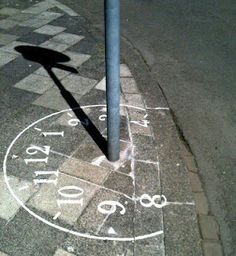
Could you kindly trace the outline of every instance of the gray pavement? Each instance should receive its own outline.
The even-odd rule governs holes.
[[[221,237],[226,255],[236,255],[235,218],[236,213],[235,196],[235,127],[235,35],[234,31],[235,25],[235,1],[213,1],[209,0],[199,1],[159,1],[123,0],[122,5],[122,34],[142,56],[156,82],[151,90],[155,91],[159,83],[166,97],[182,137],[190,147],[198,164],[201,180],[209,202],[209,213],[215,216],[220,226]],[[81,10],[96,26],[102,27],[103,5],[102,1],[94,0],[90,1],[80,0],[76,3],[71,0],[65,0],[69,5]]]
[[[121,149],[120,160],[112,164],[107,161],[101,150],[101,136],[106,137],[105,73],[104,66],[104,38],[100,29],[90,23],[82,16],[63,2],[49,0],[47,1],[5,1],[0,3],[0,36],[1,112],[0,154],[4,169],[0,174],[1,187],[0,192],[0,255],[54,255],[58,256],[89,255],[166,255],[170,256],[175,255],[222,255],[218,227],[213,217],[208,214],[208,206],[193,157],[181,141],[169,108],[160,88],[152,89],[155,82],[138,52],[127,42],[122,42],[123,54],[121,68]],[[58,66],[47,70],[38,63],[49,63]],[[31,59],[33,55],[34,62],[28,60],[20,54]],[[95,132],[99,130],[99,136],[94,137]],[[201,217],[199,226],[197,217]]]

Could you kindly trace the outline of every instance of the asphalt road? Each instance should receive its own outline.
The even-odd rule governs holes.
[[[156,0],[122,0],[122,35],[127,38],[142,55],[156,80],[163,90],[176,119],[178,125],[196,158],[203,184],[209,200],[211,213],[215,215],[220,226],[221,237],[226,255],[236,255],[236,185],[236,99],[236,35],[235,31],[236,23],[236,1],[225,1],[201,0],[197,1],[189,0],[181,0],[177,1],[169,0],[162,1]],[[78,0],[75,6],[92,21],[99,26],[103,26],[103,0]],[[63,0],[68,4],[74,5],[72,0]]]

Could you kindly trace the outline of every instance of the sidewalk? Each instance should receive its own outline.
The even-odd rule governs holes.
[[[54,1],[14,1],[8,6],[0,4],[0,35],[1,117],[1,156],[4,171],[0,173],[1,188],[0,193],[0,255],[38,255],[47,256],[99,255],[124,256],[162,255],[177,256],[202,255],[201,244],[195,204],[189,178],[189,174],[182,157],[183,154],[191,160],[191,154],[183,149],[167,103],[160,90],[152,92],[148,86],[152,81],[145,66],[131,46],[127,44],[122,49],[123,55],[121,67],[121,148],[120,161],[112,164],[107,161],[100,149],[103,145],[102,136],[106,137],[105,69],[104,64],[104,38],[100,31],[88,24],[86,20],[67,6]],[[46,70],[41,64],[52,64],[58,67]],[[203,195],[201,185],[197,184],[198,194]],[[38,49],[33,46],[43,47],[49,50]]]

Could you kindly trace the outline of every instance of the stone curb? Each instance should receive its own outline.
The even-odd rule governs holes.
[[[203,188],[204,187],[201,181],[196,161],[188,145],[182,140],[182,144],[180,145],[182,158],[183,158],[187,171],[188,169],[192,191],[194,195],[195,199],[196,207],[196,211],[198,216],[198,220],[199,228],[202,240],[202,247],[204,256],[223,256],[223,250],[222,243],[220,237],[220,232],[219,227],[216,221],[214,216],[210,213],[208,201]]]

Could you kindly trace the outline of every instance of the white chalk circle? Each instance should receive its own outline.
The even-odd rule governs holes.
[[[81,237],[100,240],[127,241],[132,241],[145,239],[157,236],[163,234],[163,230],[160,230],[146,234],[138,235],[137,237],[129,236],[131,237],[114,236],[115,232],[107,232],[112,236],[102,236],[86,233],[79,232],[79,231],[70,229],[62,224],[54,223],[52,222],[62,214],[60,211],[50,220],[43,218],[39,213],[35,213],[32,209],[21,200],[19,194],[18,196],[15,190],[17,190],[11,186],[11,178],[8,174],[7,163],[8,165],[8,159],[16,160],[19,157],[11,157],[15,154],[11,151],[18,140],[24,136],[28,130],[32,128],[35,130],[42,130],[34,126],[48,119],[54,117],[61,114],[65,112],[73,113],[73,109],[67,109],[57,112],[53,113],[38,120],[33,123],[20,132],[16,137],[11,143],[7,150],[5,157],[4,156],[3,169],[5,182],[11,194],[15,199],[21,207],[23,207],[26,211],[37,219],[52,227],[65,232]],[[62,195],[64,200],[65,201],[61,200],[61,204],[65,202],[74,202],[71,200],[77,200],[80,204],[84,203],[81,197],[85,192],[79,188],[72,184],[71,186],[66,186],[59,190],[61,197]],[[122,217],[125,216],[125,211],[123,208],[127,206],[127,201],[122,205],[118,202],[116,203],[112,201],[104,201],[100,206],[102,214],[109,212],[105,207],[108,203],[111,205],[110,214],[114,213],[116,208],[113,207],[118,207],[118,214],[119,212],[123,213]],[[40,151],[45,154],[45,158],[37,159],[47,164],[47,157],[49,149],[44,146],[41,147],[29,145],[28,153],[30,154],[30,157],[34,157],[37,152]],[[65,132],[47,132],[45,137],[51,136],[55,136],[55,140],[59,138],[57,136],[63,137]],[[101,108],[105,109],[106,105],[90,105],[88,106],[82,106],[81,109],[96,108]],[[145,111],[145,109],[138,107],[127,105],[122,104],[121,107],[133,109],[139,111]],[[34,174],[39,175],[46,172],[34,169]],[[105,121],[107,117],[103,114],[99,119],[101,121]],[[50,172],[56,176],[60,175],[57,170],[55,170]],[[45,181],[38,179],[35,185],[39,185]],[[22,191],[27,189],[27,185],[18,190],[18,191]],[[27,159],[27,163],[35,161],[35,159]],[[49,184],[55,182],[54,180],[48,180]],[[74,122],[72,122],[72,126],[76,126]],[[86,121],[84,125],[88,125]]]

